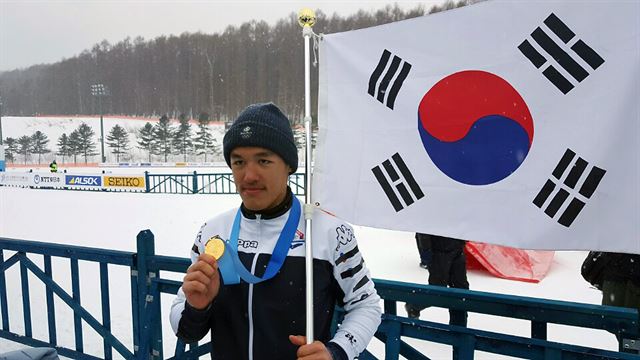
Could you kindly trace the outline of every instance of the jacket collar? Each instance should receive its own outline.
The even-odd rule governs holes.
[[[293,195],[291,189],[287,185],[287,190],[286,195],[283,201],[279,204],[269,209],[258,211],[254,211],[246,208],[243,203],[240,208],[242,213],[245,218],[252,219],[256,219],[259,214],[260,218],[266,220],[276,218],[284,214],[291,208],[293,200]]]

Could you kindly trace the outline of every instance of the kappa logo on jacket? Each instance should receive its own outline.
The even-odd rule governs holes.
[[[354,344],[357,343],[357,338],[356,340],[355,336],[350,333],[347,332],[345,335],[345,336],[349,341],[352,345],[356,345]]]
[[[244,248],[257,248],[259,244],[259,242],[258,241],[250,240],[246,240],[238,239],[238,246]]]
[[[340,250],[341,245],[346,245],[354,239],[354,235],[352,229],[344,225],[342,225],[336,228],[336,232],[337,234],[336,239],[338,242],[337,246],[335,250],[336,252]]]

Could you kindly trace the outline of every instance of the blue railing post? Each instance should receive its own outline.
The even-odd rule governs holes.
[[[48,318],[49,340],[50,344],[57,345],[56,321],[53,291],[50,287],[46,287],[46,294],[47,310]],[[44,256],[45,274],[51,279],[53,279],[52,271],[52,267],[51,256],[46,255]]]
[[[145,188],[146,188],[145,192],[148,193],[150,192],[149,172],[147,171],[145,171]]]
[[[20,261],[20,270],[22,289],[23,313],[24,318],[25,336],[28,337],[32,337],[32,323],[31,318],[30,295],[30,289],[28,281],[28,277],[27,268],[24,261]]]
[[[4,265],[4,251],[0,248],[0,313],[2,316],[2,330],[9,332],[10,331],[9,322],[8,307],[7,296],[6,281]]]
[[[453,360],[472,360],[474,357],[475,343],[476,343],[475,339],[473,335],[466,334],[461,336],[461,340],[458,345],[454,345],[453,350]]]
[[[547,340],[547,322],[533,321],[531,323],[531,337],[536,339]]]
[[[151,282],[151,275],[148,270],[147,263],[147,257],[155,255],[155,241],[151,230],[143,230],[138,233],[137,240],[137,249],[136,263],[138,271],[138,324],[137,328],[139,340],[139,351],[137,355],[138,359],[153,359],[153,347],[152,338],[154,332],[148,319],[153,319],[150,313],[152,307],[150,303],[154,300],[153,295],[149,294]]]
[[[79,305],[81,305],[81,301],[79,271],[79,260],[76,258],[70,258],[71,271],[72,293],[73,300]],[[84,350],[83,342],[82,321],[80,314],[74,309],[74,323],[75,335],[76,351],[83,352]]]
[[[385,299],[384,302],[384,312],[387,314],[393,315],[397,315],[397,306],[396,301],[392,300],[389,300]]]
[[[138,328],[140,340],[140,352],[137,354],[139,359],[162,359],[162,332],[160,308],[160,293],[152,283],[153,279],[158,277],[157,273],[149,269],[148,263],[151,257],[155,256],[155,240],[151,230],[142,230],[137,237],[137,257],[136,261],[138,270],[138,315],[139,321]]]
[[[389,322],[387,327],[385,347],[385,360],[395,360],[399,359],[400,347],[401,323],[397,322]]]
[[[198,188],[197,173],[195,170],[193,173],[193,190],[192,190],[194,194],[198,193]]]
[[[109,289],[108,264],[105,262],[100,262],[100,277],[102,308],[102,317],[103,325],[106,330],[110,332],[111,329],[110,302]],[[111,344],[104,339],[103,338],[104,359],[112,359],[112,353]]]

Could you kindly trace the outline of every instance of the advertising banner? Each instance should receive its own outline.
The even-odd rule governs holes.
[[[0,185],[9,186],[18,186],[25,187],[30,185],[30,174],[26,173],[0,172]]]
[[[137,188],[144,189],[145,187],[145,176],[103,176],[103,186],[108,188],[109,187]]]
[[[70,188],[83,189],[102,189],[102,176],[90,175],[66,174],[64,179],[66,187]]]
[[[30,186],[41,187],[60,188],[64,187],[64,179],[62,174],[57,174],[48,172],[34,173],[29,173],[30,177]]]

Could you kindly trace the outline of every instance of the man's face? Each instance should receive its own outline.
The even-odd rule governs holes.
[[[246,208],[255,211],[260,211],[272,208],[284,200],[286,193],[288,176],[291,169],[280,156],[269,150],[259,147],[237,147],[230,152],[230,162],[235,184]]]

